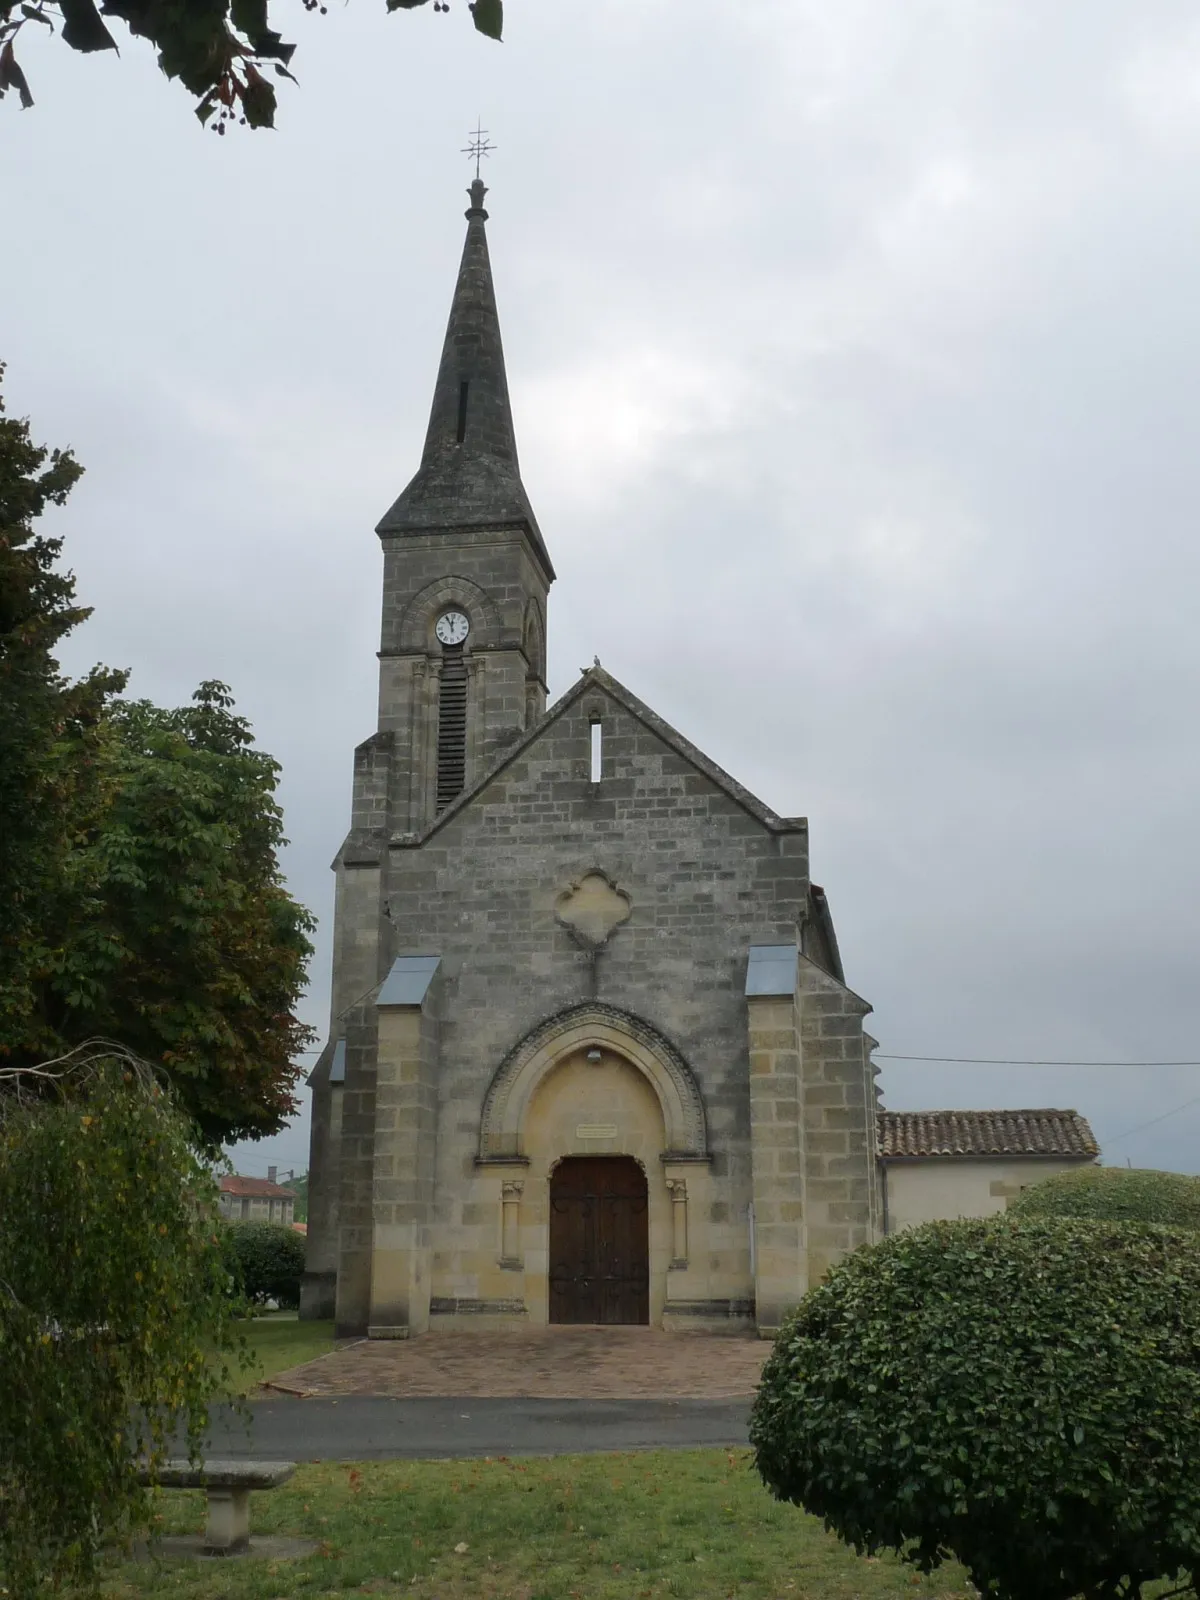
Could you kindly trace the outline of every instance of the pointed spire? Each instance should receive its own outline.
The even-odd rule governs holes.
[[[466,238],[446,332],[422,458],[418,471],[376,528],[381,535],[432,533],[472,526],[523,525],[550,578],[554,572],[520,476],[515,437],[486,236],[485,184],[477,177],[470,185]]]

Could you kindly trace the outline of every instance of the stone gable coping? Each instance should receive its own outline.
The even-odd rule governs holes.
[[[807,833],[807,818],[784,818],[776,814],[600,666],[585,668],[576,683],[572,685],[533,727],[529,729],[476,780],[420,832],[391,835],[390,844],[398,849],[419,847],[451,819],[469,806],[475,797],[511,763],[539,740],[552,724],[589,691],[602,690],[746,811],[768,831],[780,834]]]

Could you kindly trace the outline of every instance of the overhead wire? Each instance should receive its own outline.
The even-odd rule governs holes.
[[[1046,1059],[972,1058],[899,1054],[875,1052],[875,1059],[921,1062],[1052,1067],[1123,1067],[1127,1068],[1200,1067],[1200,1060],[1114,1061]]]

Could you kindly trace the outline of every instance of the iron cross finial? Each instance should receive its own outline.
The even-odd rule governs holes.
[[[496,147],[489,142],[487,130],[483,130],[477,118],[477,129],[469,136],[470,141],[467,147],[463,148],[462,152],[475,159],[476,171],[476,180],[480,180],[480,166],[482,158],[488,156]]]

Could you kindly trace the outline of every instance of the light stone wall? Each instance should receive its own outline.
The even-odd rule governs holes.
[[[794,995],[749,997],[749,1073],[753,1163],[756,1317],[760,1334],[771,1335],[809,1288],[819,1282],[836,1259],[879,1236],[880,1192],[875,1162],[876,1074],[869,1058],[873,1042],[862,1030],[868,1004],[803,955],[798,955]]]
[[[435,1143],[437,1136],[437,1029],[435,988],[423,1006],[379,1006],[375,1111],[375,1134],[371,1181],[372,1217],[369,1336],[380,1338],[408,1337],[428,1329],[431,1291],[430,1258]]]
[[[889,1235],[929,1221],[968,1217],[984,1217],[1004,1212],[1009,1201],[1028,1187],[1057,1174],[1091,1164],[1090,1158],[1052,1158],[1031,1156],[1003,1158],[925,1158],[906,1160],[889,1159],[885,1163]]]

